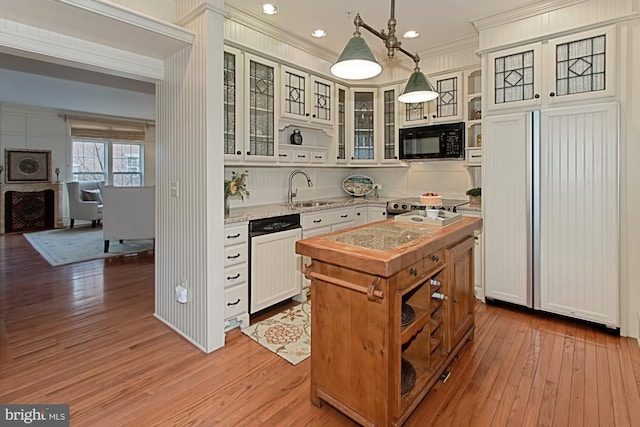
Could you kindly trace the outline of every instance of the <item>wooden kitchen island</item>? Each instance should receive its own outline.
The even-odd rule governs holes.
[[[312,323],[311,366],[311,399],[314,404],[328,403],[363,426],[400,426],[425,396],[456,355],[474,335],[473,251],[475,230],[482,226],[480,218],[465,218],[444,227],[418,225],[388,220],[297,241],[296,251],[313,259],[304,274],[311,279]]]

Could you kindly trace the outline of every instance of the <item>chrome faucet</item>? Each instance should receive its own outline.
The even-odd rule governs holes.
[[[287,203],[291,205],[293,202],[293,198],[297,196],[297,187],[295,191],[292,190],[292,183],[293,177],[297,174],[302,174],[306,177],[309,188],[313,186],[311,179],[305,171],[297,169],[299,170],[295,170],[290,174],[289,178],[289,182],[287,198]]]

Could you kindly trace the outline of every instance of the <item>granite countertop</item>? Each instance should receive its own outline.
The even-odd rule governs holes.
[[[475,230],[482,227],[482,218],[463,217],[462,219],[442,227],[399,222],[392,219],[307,238],[296,241],[296,252],[314,259],[336,265],[349,265],[352,269],[383,277],[387,277],[435,252],[458,242],[466,236],[472,236]]]
[[[231,208],[229,215],[225,216],[225,224],[240,222],[291,214],[312,212],[354,206],[386,206],[387,201],[392,200],[396,200],[397,198],[382,198],[353,197],[348,196],[343,197],[320,199],[313,199],[331,202],[327,205],[307,207],[291,207],[285,202],[271,204],[252,206],[235,208]],[[295,200],[295,202],[300,202],[304,200]]]

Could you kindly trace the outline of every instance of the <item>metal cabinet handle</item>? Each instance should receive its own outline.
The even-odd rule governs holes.
[[[322,222],[322,219],[316,219],[318,220],[313,220],[313,223],[318,223]]]
[[[306,158],[306,155],[299,155],[296,157],[301,158]]]
[[[227,256],[227,259],[235,259],[240,257],[241,255],[242,254],[238,253],[235,255],[231,255]]]
[[[239,304],[239,302],[242,300],[238,299],[235,302],[231,303],[232,302],[227,303],[227,306],[231,306]]]
[[[350,215],[347,214],[343,214],[345,215],[341,215],[341,218],[346,218]]]
[[[234,280],[239,278],[240,277],[240,273],[239,273],[234,276],[227,276],[227,280]]]
[[[227,239],[234,239],[240,237],[241,234],[239,232],[238,234],[233,235],[229,235],[228,234]]]

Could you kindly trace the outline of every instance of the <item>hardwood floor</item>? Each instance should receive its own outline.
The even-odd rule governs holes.
[[[154,278],[153,255],[131,256],[51,268],[20,235],[0,235],[0,403],[70,403],[72,426],[183,426],[187,425],[252,426],[349,426],[356,425],[328,405],[318,408],[309,403],[309,358],[295,367],[235,330],[228,334],[226,347],[206,355],[154,318]],[[445,383],[438,383],[409,419],[405,426],[640,426],[640,350],[635,340],[615,337],[579,323],[477,303],[477,333],[461,356],[450,366],[451,376]]]

